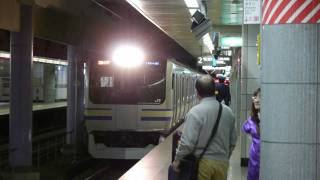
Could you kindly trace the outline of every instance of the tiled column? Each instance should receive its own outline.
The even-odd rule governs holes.
[[[319,146],[320,114],[320,87],[319,83],[320,75],[320,24],[282,24],[280,25],[264,25],[262,32],[262,98],[261,113],[262,117],[261,128],[261,155],[260,180],[267,180],[279,179],[283,180],[315,180],[320,178],[320,150]]]
[[[241,97],[240,120],[240,128],[245,120],[250,116],[252,97],[253,93],[260,85],[260,69],[257,63],[257,36],[260,30],[260,25],[248,25],[244,24],[242,29],[243,45],[242,49],[241,70]],[[241,147],[241,165],[245,165],[248,159],[248,154],[251,141],[249,136],[243,133],[240,133]]]
[[[9,129],[10,133],[9,142],[10,167],[23,167],[32,166],[32,83],[31,79],[32,75],[32,58],[33,54],[32,47],[33,40],[32,29],[32,7],[27,5],[21,5],[20,32],[11,32],[10,48],[11,54],[11,71],[10,75],[11,79],[10,96],[10,116]]]

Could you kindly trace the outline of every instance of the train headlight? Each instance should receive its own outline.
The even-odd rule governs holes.
[[[133,46],[121,46],[116,49],[113,55],[113,57],[112,59],[114,63],[122,67],[130,68],[135,67],[136,67],[142,64],[144,59],[144,55],[142,51],[138,48]]]

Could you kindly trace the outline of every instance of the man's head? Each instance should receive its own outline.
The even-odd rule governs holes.
[[[212,78],[210,75],[203,75],[196,80],[195,87],[197,91],[199,97],[203,98],[206,97],[210,97],[214,95],[215,88],[213,79]]]

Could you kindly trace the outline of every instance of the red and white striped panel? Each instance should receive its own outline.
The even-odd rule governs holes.
[[[311,23],[320,23],[320,0],[263,0],[262,9],[262,24],[290,24]]]

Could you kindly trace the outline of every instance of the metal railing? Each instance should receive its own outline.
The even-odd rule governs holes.
[[[181,118],[183,119],[179,119],[178,122],[175,123],[172,127],[162,134],[164,138],[168,137],[168,136],[179,128],[185,121],[185,119]]]
[[[2,144],[4,145],[0,145],[0,169],[3,169],[8,166],[9,162],[9,150],[10,152],[8,145],[9,144]]]
[[[33,166],[38,167],[51,161],[55,160],[62,155],[61,153],[61,149],[66,143],[66,136],[67,134],[71,134],[73,132],[68,132],[67,133],[65,129],[59,129],[57,130],[48,132],[34,137],[33,140],[33,150],[32,154]],[[5,169],[3,168],[9,167],[9,153],[13,151],[15,151],[15,149],[9,149],[9,145],[7,144],[3,144],[1,145],[0,146],[0,169]]]

